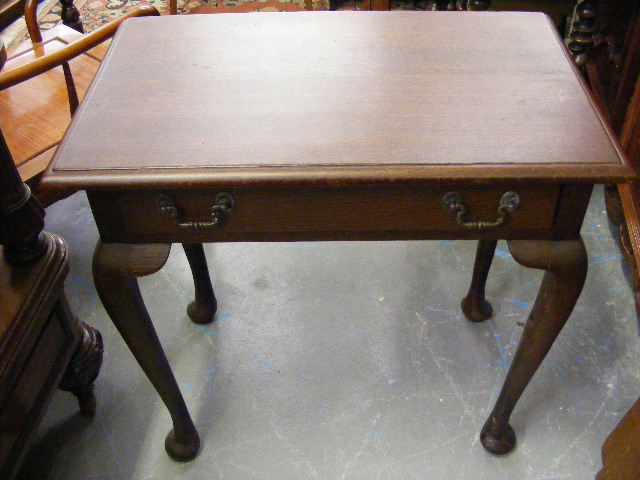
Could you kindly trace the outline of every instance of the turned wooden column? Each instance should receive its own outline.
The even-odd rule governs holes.
[[[574,19],[569,37],[568,49],[570,50],[574,58],[575,63],[580,67],[586,66],[589,48],[594,42],[594,35],[596,30],[597,0],[582,0],[577,4]]]
[[[18,173],[3,135],[0,131],[0,244],[4,246],[4,256],[9,263],[17,265],[33,263],[44,254],[47,248],[46,241],[42,234],[45,213],[43,208],[31,194],[29,187],[23,183]]]
[[[45,212],[26,184],[23,183],[18,173],[3,135],[0,130],[0,243],[3,247],[4,258],[11,266],[26,267],[35,263],[43,256],[60,257],[66,276],[67,248],[66,243],[58,237],[43,232]],[[100,370],[103,356],[103,340],[99,331],[78,320],[69,307],[64,291],[60,291],[52,313],[62,319],[77,333],[78,341],[70,362],[60,383],[60,388],[74,394],[78,399],[81,411],[84,415],[94,415],[96,402],[93,393],[93,384]]]

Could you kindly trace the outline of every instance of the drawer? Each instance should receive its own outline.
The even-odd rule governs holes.
[[[446,185],[426,186],[393,186],[229,188],[223,191],[233,198],[233,209],[227,214],[221,215],[219,224],[214,227],[195,228],[187,226],[196,222],[212,223],[212,207],[222,190],[216,189],[173,190],[163,189],[134,192],[88,192],[92,207],[103,240],[109,242],[153,243],[158,242],[259,241],[397,239],[496,238],[549,238],[560,187],[556,185],[497,186],[493,185],[465,186]],[[445,210],[442,199],[450,192],[457,192],[466,212],[461,220],[465,223],[495,222],[498,217],[498,207],[505,192],[516,192],[519,199],[518,208],[508,215],[502,225],[480,230],[457,224],[455,212]],[[175,207],[176,220],[159,209],[158,201],[161,196]]]

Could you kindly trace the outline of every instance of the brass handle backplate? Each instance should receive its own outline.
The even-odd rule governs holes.
[[[487,221],[467,222],[464,218],[467,212],[467,209],[463,202],[460,194],[456,192],[449,192],[443,198],[442,203],[446,211],[456,214],[456,223],[462,227],[467,229],[480,231],[494,229],[500,227],[507,221],[509,214],[515,211],[520,206],[520,197],[516,192],[508,191],[502,197],[497,210],[498,218],[494,221]]]
[[[172,218],[175,225],[181,229],[201,230],[210,229],[219,226],[226,215],[233,210],[235,203],[234,198],[228,193],[222,192],[217,195],[214,203],[211,208],[211,213],[212,217],[211,221],[184,221],[180,219],[179,211],[174,202],[168,195],[159,195],[156,200],[156,205],[159,211]]]

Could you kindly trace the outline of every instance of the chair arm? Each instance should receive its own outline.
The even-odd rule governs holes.
[[[57,51],[38,58],[26,64],[6,72],[0,72],[0,91],[37,76],[74,58],[95,47],[110,37],[112,37],[121,23],[129,18],[144,16],[156,16],[160,15],[156,8],[148,5],[144,5],[138,7],[133,11],[114,21],[88,34],[77,40],[70,43],[63,48]]]

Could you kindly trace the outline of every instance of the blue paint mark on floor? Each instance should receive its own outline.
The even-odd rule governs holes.
[[[276,366],[271,363],[267,361],[260,360],[260,359],[252,355],[248,355],[248,359],[253,362],[258,364],[270,370],[276,370]]]
[[[527,308],[531,305],[530,304],[521,300],[512,300],[509,302],[513,303],[522,308]]]
[[[509,367],[509,362],[506,358],[502,358],[497,361],[497,363],[500,365],[506,370],[504,371],[508,371]]]
[[[221,337],[221,334],[210,330],[199,327],[195,330],[214,336],[217,337]]]
[[[567,377],[567,373],[566,372],[561,366],[556,364],[552,364],[552,366],[555,370],[559,372],[561,376],[565,378]]]
[[[589,263],[589,267],[599,264],[607,262],[621,260],[623,255],[615,253],[617,254],[595,254],[590,256],[595,260]]]

